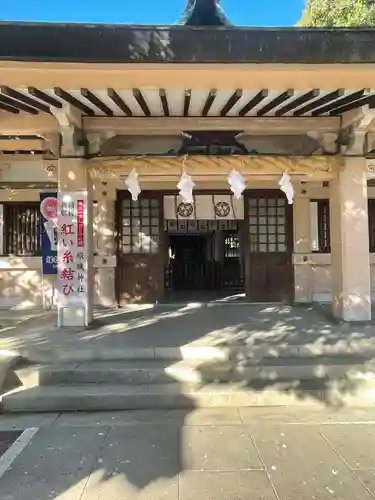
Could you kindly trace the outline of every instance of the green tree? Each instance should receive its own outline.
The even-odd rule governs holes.
[[[375,27],[375,0],[307,0],[306,7],[298,24],[299,26],[314,27]]]

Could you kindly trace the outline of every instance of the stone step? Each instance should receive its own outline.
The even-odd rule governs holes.
[[[246,387],[236,384],[209,384],[201,386],[175,383],[146,385],[121,385],[95,384],[60,386],[43,386],[11,391],[1,396],[1,409],[2,413],[23,412],[45,412],[80,411],[163,409],[225,407],[288,406],[344,405],[354,407],[373,406],[375,401],[374,384],[366,382],[355,387],[323,382],[320,385],[281,383],[268,386]]]
[[[29,361],[37,363],[60,363],[100,361],[151,360],[210,360],[251,359],[264,357],[285,358],[293,357],[316,358],[323,356],[345,356],[349,355],[375,357],[375,338],[363,338],[348,340],[343,337],[342,341],[338,339],[332,344],[322,342],[318,339],[302,345],[289,343],[270,344],[265,340],[253,345],[221,345],[217,346],[205,345],[197,345],[154,347],[129,347],[117,346],[112,348],[101,345],[84,346],[62,347],[55,349],[36,345],[31,348],[16,349],[10,353]]]
[[[346,356],[347,357],[293,358],[264,358],[259,361],[255,360],[243,360],[221,361],[217,360],[203,361],[194,360],[180,361],[140,361],[69,363],[42,365],[33,365],[17,369],[15,374],[25,388],[41,385],[117,384],[133,385],[152,384],[164,384],[176,382],[200,383],[218,383],[266,381],[306,380],[335,379],[345,378],[354,382],[358,381],[375,379],[375,362],[360,357]]]

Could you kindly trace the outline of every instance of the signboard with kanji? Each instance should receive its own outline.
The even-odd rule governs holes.
[[[42,269],[44,275],[51,275],[57,273],[57,233],[58,206],[57,193],[40,193],[41,231],[41,239],[42,261]]]
[[[77,192],[71,193],[65,192],[60,194],[59,202],[58,266],[59,280],[59,307],[77,307],[86,306],[88,294],[88,285],[87,262],[88,253],[87,242],[87,192]]]

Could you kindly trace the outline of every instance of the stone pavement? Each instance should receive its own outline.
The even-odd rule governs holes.
[[[75,328],[57,329],[56,324],[56,311],[45,312],[0,310],[0,350],[9,350],[31,358],[39,352],[44,353],[51,358],[71,352],[87,349],[102,352],[106,349],[115,352],[119,349],[141,349],[165,347],[198,346],[213,346],[218,347],[238,346],[255,347],[265,345],[276,352],[286,346],[307,347],[319,350],[340,347],[345,351],[358,349],[375,351],[375,329],[373,323],[358,325],[340,324],[333,322],[329,312],[331,306],[291,306],[235,304],[216,303],[209,304],[166,305],[129,307],[122,309],[96,309],[95,314],[95,323],[87,329]],[[63,360],[70,360],[68,355]]]
[[[375,409],[334,410],[310,408],[234,409],[154,412],[81,413],[7,416],[0,417],[0,430],[39,426],[39,430],[0,479],[0,500],[266,500],[369,500],[375,498]]]

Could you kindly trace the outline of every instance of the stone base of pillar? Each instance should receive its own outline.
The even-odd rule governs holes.
[[[79,307],[75,309],[71,308],[62,308],[64,307],[58,309],[58,327],[85,327],[90,324],[91,320],[88,309],[83,307]]]
[[[333,297],[333,314],[335,318],[348,322],[359,322],[370,321],[372,317],[371,310],[371,297],[363,294],[351,294],[344,297]]]

